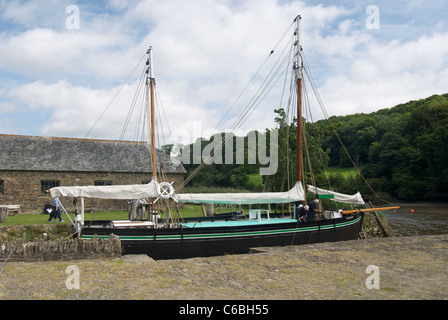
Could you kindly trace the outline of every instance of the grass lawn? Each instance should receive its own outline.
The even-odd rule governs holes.
[[[0,223],[0,226],[27,225],[48,224],[48,220],[49,216],[45,214],[22,214],[15,216],[8,216],[6,223]],[[121,220],[128,219],[128,211],[111,211],[109,212],[105,212],[85,213],[85,221],[96,220]],[[181,211],[181,217],[187,217],[202,216],[202,209],[200,205],[186,205]],[[70,221],[67,217],[65,213],[60,213],[64,224],[70,224]],[[69,215],[73,222],[74,220],[74,214],[70,213]],[[172,214],[174,215],[176,211],[172,208]],[[52,223],[57,223],[54,219]]]
[[[260,174],[256,173],[254,174],[249,174],[249,181],[254,184],[254,185],[258,187],[262,187],[263,185],[263,178]]]
[[[338,167],[334,166],[336,167],[328,167],[326,170],[326,172],[329,176],[329,174],[338,174],[336,173],[342,174],[345,179],[349,177],[350,175],[354,176],[358,174],[358,172],[352,167],[344,168],[346,167]]]
[[[8,216],[6,223],[0,223],[0,226],[29,225],[48,224],[48,220],[49,216],[46,214],[22,214],[15,216]],[[85,213],[85,221],[96,220],[128,220],[128,211],[110,211],[108,212]],[[180,211],[180,215],[182,218],[203,216],[202,207],[201,205],[185,204]],[[215,215],[228,212],[234,212],[239,210],[239,206],[233,205],[223,206],[216,206],[214,210]],[[62,212],[61,216],[63,220],[62,224],[70,224],[70,220],[67,218],[66,214]],[[176,208],[171,208],[172,217],[176,216]],[[71,220],[74,221],[74,213],[69,214]],[[246,206],[241,207],[247,212],[248,207]],[[54,219],[52,223],[58,223]],[[264,205],[260,206],[265,209]]]

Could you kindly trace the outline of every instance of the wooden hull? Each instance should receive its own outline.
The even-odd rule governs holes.
[[[82,238],[91,238],[95,236],[99,238],[109,237],[112,233],[120,238],[125,254],[146,254],[155,259],[175,259],[195,257],[202,257],[229,254],[247,253],[252,249],[259,247],[297,245],[321,242],[330,242],[357,239],[362,226],[363,213],[358,213],[341,218],[299,223],[295,222],[277,223],[272,219],[270,223],[262,224],[190,228],[173,228],[169,229],[161,228],[116,228],[102,227],[99,221],[82,230]]]

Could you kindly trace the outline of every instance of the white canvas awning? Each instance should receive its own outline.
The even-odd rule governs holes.
[[[309,191],[314,193],[318,195],[331,195],[334,197],[330,199],[337,202],[345,203],[358,204],[365,204],[365,203],[359,191],[355,195],[350,195],[339,193],[332,191],[319,188],[309,185],[308,188]]]
[[[256,193],[202,193],[176,194],[173,198],[182,203],[191,203],[202,204],[206,203],[223,204],[257,204],[280,203],[287,203],[305,200],[305,194],[301,183],[297,183],[291,190],[284,192]]]
[[[177,201],[185,203],[197,203],[202,204],[206,203],[227,204],[257,204],[280,203],[287,203],[305,200],[305,194],[301,183],[297,183],[291,190],[284,192],[250,193],[200,193],[176,194],[172,197]],[[50,193],[53,198],[58,196],[109,199],[131,199],[154,198],[160,197],[157,188],[157,183],[153,181],[148,184],[138,185],[123,185],[101,186],[69,186],[55,187],[50,189]]]
[[[139,199],[157,197],[157,184],[153,181],[147,184],[131,185],[121,185],[99,186],[69,186],[55,187],[50,189],[50,193],[53,198],[58,196],[71,197],[97,198],[104,199]]]

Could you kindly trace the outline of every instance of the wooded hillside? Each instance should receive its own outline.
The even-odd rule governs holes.
[[[399,199],[408,201],[419,200],[429,200],[444,201],[448,200],[448,94],[434,95],[428,98],[401,104],[389,109],[384,109],[368,114],[358,114],[341,117],[332,117],[327,121],[320,121],[315,124],[319,129],[324,131],[323,148],[328,151],[330,159],[329,166],[352,166],[351,162],[341,147],[335,135],[331,135],[333,126],[346,147],[350,156],[375,191],[387,193]]]
[[[440,201],[448,201],[448,94],[430,96],[429,98],[409,102],[368,114],[356,114],[345,116],[335,116],[312,123],[305,123],[307,133],[305,141],[308,146],[309,153],[304,152],[305,174],[304,181],[307,185],[316,183],[324,188],[330,187],[338,192],[349,193],[361,191],[366,198],[373,199],[375,195],[381,194],[405,201],[431,200]],[[190,182],[190,186],[239,188],[237,189],[276,191],[286,190],[294,184],[296,131],[296,123],[288,124],[284,109],[277,109],[275,120],[278,126],[278,169],[275,175],[264,176],[264,185],[255,185],[249,177],[257,174],[260,163],[248,164],[247,157],[247,136],[245,138],[244,164],[209,164]],[[340,173],[329,173],[331,167],[346,168],[356,166],[362,174],[344,175]],[[189,175],[199,164],[184,164]],[[202,139],[202,149],[212,141]],[[266,135],[269,142],[270,130],[260,133]],[[234,142],[233,147],[234,158],[237,151]],[[311,176],[310,166],[313,170]]]

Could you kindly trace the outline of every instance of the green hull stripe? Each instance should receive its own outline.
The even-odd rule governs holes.
[[[154,238],[157,240],[178,240],[183,238],[184,240],[191,239],[221,238],[225,238],[242,236],[265,235],[269,235],[290,233],[311,231],[315,231],[319,230],[318,225],[313,227],[302,228],[284,229],[277,230],[255,231],[248,232],[228,233],[217,233],[205,234],[183,235],[183,237],[180,235],[165,235],[167,236],[157,235],[156,237],[152,236],[119,236],[120,240],[124,241],[129,240],[154,240]],[[361,218],[360,217],[352,221],[341,223],[334,225],[329,225],[321,226],[320,230],[335,229],[337,228],[349,226],[358,222]],[[82,235],[82,239],[91,239],[95,237],[94,235]],[[96,237],[102,239],[106,239],[110,237],[107,235],[97,235]]]

